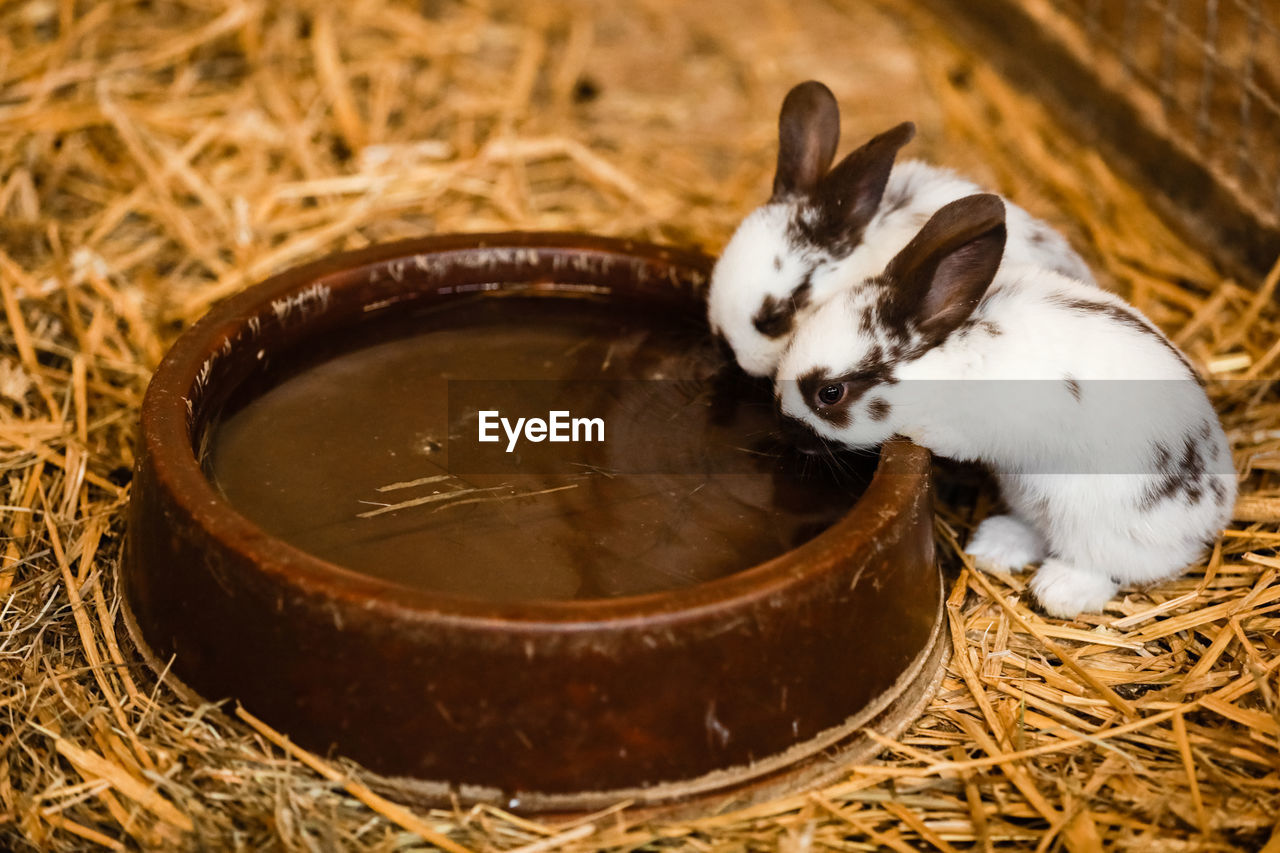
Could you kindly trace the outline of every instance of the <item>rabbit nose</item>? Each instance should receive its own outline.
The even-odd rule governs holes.
[[[809,455],[820,455],[827,449],[825,440],[813,430],[810,426],[800,419],[779,413],[780,425],[780,431],[784,439],[802,453]]]

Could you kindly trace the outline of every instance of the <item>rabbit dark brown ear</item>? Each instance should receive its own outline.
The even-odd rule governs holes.
[[[835,97],[825,85],[816,81],[807,81],[792,88],[784,100],[779,116],[779,150],[773,189],[773,200],[793,195],[807,195],[812,193],[831,165],[839,140],[839,112]]]
[[[822,181],[817,190],[816,196],[822,221],[822,229],[832,243],[843,242],[857,245],[863,231],[878,210],[898,151],[915,136],[915,125],[911,122],[905,122],[878,135],[845,157]]]
[[[989,193],[960,198],[938,210],[911,241],[890,263],[886,271],[892,289],[889,304],[885,306],[886,320],[903,328],[911,320],[930,346],[938,344],[970,317],[992,283],[1001,261],[1006,240],[1005,209],[1000,198]]]

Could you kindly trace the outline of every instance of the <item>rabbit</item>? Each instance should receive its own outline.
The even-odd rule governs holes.
[[[771,199],[744,218],[714,267],[708,291],[708,318],[711,329],[728,343],[741,367],[751,375],[770,378],[798,317],[833,294],[881,270],[936,210],[946,203],[980,191],[977,186],[947,170],[914,160],[893,166],[898,150],[914,137],[914,125],[908,121],[877,135],[829,170],[839,139],[839,111],[833,94],[823,83],[811,81],[794,86],[782,104],[779,121],[779,149]],[[1059,233],[1010,203],[1007,216],[1009,263],[1031,263],[1058,271],[1078,281],[1093,282],[1088,267]]]
[[[953,201],[938,210],[881,272],[833,296],[801,321],[780,361],[774,386],[777,404],[786,426],[809,442],[832,442],[852,448],[871,448],[898,434],[944,457],[982,463],[993,471],[1010,512],[983,520],[965,549],[982,568],[1010,569],[1041,562],[1029,586],[1045,613],[1062,618],[1102,609],[1121,585],[1174,578],[1207,550],[1230,519],[1237,487],[1226,436],[1197,376],[1181,352],[1137,310],[1113,294],[1050,269],[1001,263],[1007,238],[1006,207],[996,195],[980,194]]]

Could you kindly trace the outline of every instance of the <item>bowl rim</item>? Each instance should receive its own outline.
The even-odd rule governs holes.
[[[843,555],[865,550],[928,482],[929,452],[901,438],[885,443],[871,483],[846,514],[817,536],[767,561],[689,587],[616,598],[496,602],[416,588],[364,574],[323,559],[271,535],[238,511],[202,470],[190,432],[188,404],[210,359],[274,301],[323,281],[349,280],[362,270],[425,254],[521,249],[543,254],[585,253],[670,266],[701,292],[715,259],[700,251],[639,241],[567,232],[513,232],[438,235],[377,244],[360,250],[337,253],[278,273],[216,304],[177,338],[158,366],[146,390],[141,408],[139,470],[147,458],[157,485],[184,516],[224,548],[231,549],[259,572],[323,606],[355,609],[402,622],[491,632],[566,633],[642,626],[649,631],[769,601],[822,576]],[[541,286],[537,294],[555,298],[556,286]]]

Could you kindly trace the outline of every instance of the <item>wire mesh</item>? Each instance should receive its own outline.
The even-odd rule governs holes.
[[[1075,28],[1098,64],[1118,63],[1123,94],[1163,132],[1205,164],[1220,179],[1228,183],[1266,221],[1280,219],[1280,3],[1275,0],[1050,0],[1062,25]]]

